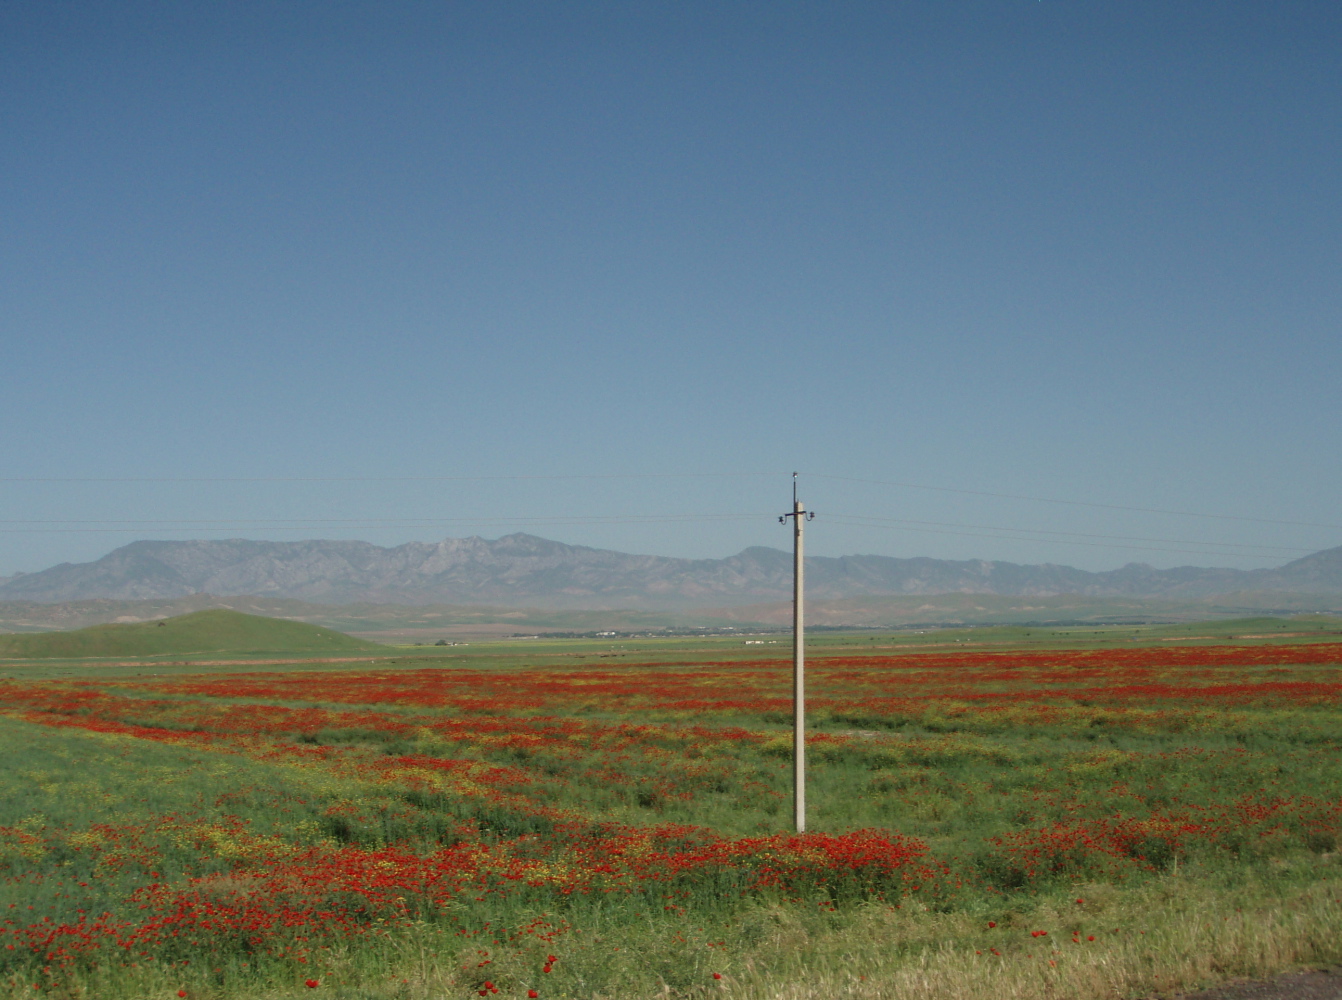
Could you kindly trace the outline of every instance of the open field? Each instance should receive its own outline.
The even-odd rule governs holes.
[[[443,997],[1137,997],[1342,958],[1342,758],[1342,643],[1337,620],[1306,618],[1118,629],[999,628],[920,633],[821,633],[811,645],[811,833],[790,836],[787,638],[538,640],[405,650],[379,662],[181,666],[158,659],[10,661],[0,667],[2,934],[0,992],[13,996],[438,998]]]
[[[540,633],[647,633],[665,630],[790,627],[790,602],[672,612],[617,609],[587,611],[456,605],[320,604],[285,598],[246,596],[223,597],[204,593],[179,598],[131,600],[92,599],[51,604],[28,601],[0,601],[0,633],[27,633],[77,629],[97,624],[148,622],[202,610],[222,608],[255,615],[306,622],[382,643],[454,641]],[[808,623],[813,626],[864,628],[915,628],[962,624],[1125,623],[1188,622],[1236,618],[1257,614],[1342,613],[1342,598],[1335,594],[1296,594],[1276,591],[1228,594],[1196,600],[1081,597],[1076,595],[1021,597],[961,593],[809,600]]]
[[[431,642],[456,635],[506,636],[527,632],[582,632],[603,630],[642,631],[689,627],[717,622],[712,613],[696,614],[626,610],[587,611],[455,605],[319,604],[292,599],[248,596],[228,597],[198,594],[172,599],[121,600],[98,599],[49,604],[24,601],[0,601],[0,633],[65,630],[115,622],[151,621],[202,610],[222,608],[244,613],[305,622],[386,642],[402,635]]]
[[[921,623],[946,626],[955,625],[1077,623],[1110,623],[1193,622],[1260,614],[1287,614],[1298,612],[1337,614],[1342,610],[1342,600],[1336,595],[1274,592],[1240,593],[1197,599],[1091,597],[1076,595],[1038,596],[1009,596],[969,593],[860,597],[807,601],[808,624],[841,627],[883,628],[916,626]],[[777,602],[713,610],[712,615],[718,620],[791,625],[791,602]]]

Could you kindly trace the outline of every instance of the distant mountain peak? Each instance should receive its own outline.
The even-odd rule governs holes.
[[[791,590],[791,554],[759,545],[723,559],[677,559],[571,545],[523,532],[489,540],[477,536],[383,547],[360,541],[311,540],[276,542],[242,539],[132,542],[91,563],[63,565],[0,580],[0,600],[52,603],[92,599],[167,599],[202,593],[293,598],[320,603],[481,604],[561,608],[631,608],[664,609],[739,605],[787,599]],[[1060,565],[858,555],[807,559],[808,596],[832,599],[861,596],[972,593],[1007,596],[1054,595],[1191,598],[1238,591],[1342,592],[1341,547],[1316,553],[1274,569],[1248,571],[1192,567],[1158,570],[1144,563],[1130,563],[1115,571],[1091,572]]]

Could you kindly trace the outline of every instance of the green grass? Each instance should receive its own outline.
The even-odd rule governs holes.
[[[0,996],[171,998],[184,988],[193,999],[248,1000],[327,996],[348,1000],[471,1000],[485,975],[502,986],[501,1000],[537,989],[543,1000],[669,997],[1051,1000],[1150,996],[1342,957],[1342,859],[1337,841],[1303,825],[1256,828],[1239,841],[1200,842],[1114,870],[1059,854],[1046,874],[1031,878],[1005,864],[992,839],[1120,812],[1139,817],[1176,807],[1197,812],[1244,796],[1337,799],[1342,792],[1336,705],[1246,706],[1199,730],[1152,727],[1112,731],[1066,717],[1026,729],[926,717],[879,722],[815,713],[817,731],[872,730],[865,739],[812,748],[810,829],[826,833],[875,826],[924,839],[933,853],[976,880],[971,888],[936,901],[841,899],[820,887],[798,901],[764,893],[723,895],[720,886],[677,885],[674,911],[657,895],[562,897],[525,891],[444,914],[422,913],[390,934],[334,944],[309,967],[227,948],[185,968],[145,962],[55,979],[31,962],[8,960]],[[451,842],[463,823],[479,823],[484,844],[553,829],[468,795],[361,779],[324,762],[374,763],[407,755],[469,760],[527,771],[540,786],[538,801],[601,823],[705,825],[726,836],[755,836],[787,828],[788,744],[782,723],[769,717],[706,718],[638,716],[646,752],[615,756],[575,735],[569,745],[449,739],[415,723],[395,732],[360,726],[281,732],[249,744],[172,744],[0,717],[1,909],[33,907],[32,919],[130,908],[152,862],[155,880],[171,887],[245,870],[256,844],[434,851]],[[1074,629],[998,628],[906,634],[817,634],[813,654],[891,650],[1112,648],[1199,636],[1199,643],[1336,640],[1337,620],[1244,619],[1212,625]],[[436,657],[391,657],[374,664],[297,666],[325,670],[439,666],[518,668],[787,658],[789,646],[743,646],[741,638],[632,640],[558,640],[481,644]],[[210,725],[185,695],[138,692],[122,721],[169,730]],[[571,927],[553,943],[493,940],[488,930],[541,918]],[[766,742],[695,740],[685,724],[740,725],[779,737]],[[389,715],[489,721],[457,710],[382,706]],[[323,763],[271,752],[267,739],[325,753]],[[574,711],[580,722],[618,722],[619,706]],[[552,948],[563,956],[553,972],[541,974],[539,957]],[[129,673],[83,667],[91,683]],[[1295,670],[1301,680],[1330,671],[1328,666]],[[207,672],[155,664],[164,675]],[[301,985],[313,973],[323,982],[319,993]],[[213,699],[221,711],[251,702]],[[482,946],[492,957],[485,973],[477,963]],[[691,795],[646,794],[659,785]],[[320,689],[303,706],[323,707]]]
[[[155,657],[212,654],[266,655],[275,654],[330,655],[386,652],[386,647],[318,626],[215,608],[152,622],[98,625],[72,631],[0,636],[0,659],[73,659],[107,657]]]
[[[827,649],[835,647],[906,648],[952,645],[988,648],[1094,648],[1189,643],[1199,645],[1226,643],[1253,645],[1267,642],[1338,641],[1342,636],[1342,617],[1311,614],[1284,618],[1261,616],[1149,625],[994,625],[963,628],[909,629],[887,632],[809,632],[808,647]]]
[[[454,666],[495,669],[621,662],[680,663],[723,660],[787,659],[791,656],[791,636],[784,634],[694,636],[472,640],[469,645],[443,648],[407,645],[389,646],[298,623],[224,611],[208,611],[200,615],[231,615],[249,623],[242,638],[230,640],[227,648],[213,643],[158,640],[156,622],[94,627],[71,632],[0,635],[0,676],[76,676],[95,663],[100,676],[132,675],[150,669],[163,674],[272,669],[264,660],[269,655],[313,659],[312,669],[343,669],[316,661],[329,655],[384,654],[383,666]],[[963,628],[855,631],[819,630],[807,632],[807,647],[817,655],[831,653],[887,655],[900,651],[1102,648],[1182,644],[1190,636],[1198,644],[1252,645],[1286,643],[1333,642],[1342,640],[1342,618],[1310,614],[1288,617],[1257,617],[1158,625],[1041,627],[1006,625]],[[163,652],[90,651],[94,644],[74,636],[145,636],[164,643]],[[218,666],[192,661],[224,654],[257,661],[253,668],[239,662]],[[127,665],[95,662],[98,657],[135,660]],[[320,644],[309,644],[312,629],[327,636]],[[255,619],[272,624],[253,630],[249,625]],[[364,670],[369,664],[361,662],[347,669]],[[194,614],[164,621],[190,621]],[[285,670],[304,669],[301,664],[287,664]]]
[[[382,645],[335,634],[331,646],[247,650],[240,648],[187,652],[176,642],[172,651],[158,654],[107,652],[101,661],[85,647],[65,648],[60,638],[78,632],[14,635],[0,635],[0,677],[81,677],[92,665],[102,677],[220,673],[275,669],[266,658],[277,655],[296,660],[311,658],[311,664],[285,663],[284,670],[365,670],[371,666],[388,668],[438,666],[508,670],[534,666],[617,664],[622,661],[646,663],[693,663],[699,661],[789,659],[792,641],[787,634],[608,638],[473,640],[469,645],[452,647]],[[1009,626],[891,631],[811,631],[806,638],[812,654],[888,655],[893,652],[942,652],[948,649],[1007,651],[1014,649],[1084,648],[1089,649],[1166,645],[1166,640],[1197,636],[1196,644],[1273,645],[1280,644],[1342,641],[1342,618],[1311,614],[1281,618],[1247,618],[1167,625],[1038,627]],[[360,662],[347,665],[324,663],[320,660],[344,655],[359,657]],[[37,652],[22,652],[29,639],[50,641]],[[343,639],[359,645],[333,652],[334,643]],[[158,626],[153,622],[119,627],[142,631]],[[225,654],[230,662],[218,666],[209,662]],[[301,624],[274,619],[264,619],[283,627]],[[365,663],[361,654],[376,658]]]
[[[731,901],[708,892],[676,897],[684,909],[667,913],[656,898],[516,898],[473,913],[475,925],[517,926],[542,915],[574,928],[549,946],[461,939],[454,924],[425,918],[386,938],[337,945],[311,968],[237,952],[195,969],[150,964],[88,972],[62,982],[56,996],[140,999],[174,996],[179,988],[212,1000],[256,1000],[317,995],[349,1000],[468,1000],[486,973],[512,998],[539,986],[545,998],[707,997],[902,997],[1041,1000],[1060,997],[1136,997],[1340,957],[1328,929],[1342,919],[1342,869],[1334,852],[1278,846],[1232,858],[1210,849],[1122,883],[1077,870],[1006,893],[965,895],[944,905],[827,905],[824,892],[800,904],[762,896]],[[0,901],[66,920],[73,910],[115,910],[148,878],[137,857],[151,857],[155,882],[223,877],[248,860],[248,844],[261,840],[298,845],[329,842],[331,810],[357,808],[338,829],[343,842],[374,850],[396,842],[422,851],[437,848],[443,811],[469,818],[469,802],[405,793],[281,761],[258,761],[208,748],[158,745],[119,735],[58,730],[0,719],[0,823],[13,830],[47,834],[40,855],[11,839],[0,865],[37,877],[5,884]],[[1337,763],[1291,744],[1291,725],[1257,718],[1248,759],[1227,774],[1221,754],[1242,740],[1203,739],[1205,755],[1161,756],[1190,742],[1171,735],[1118,740],[1122,759],[1064,732],[1042,732],[1027,740],[954,737],[938,743],[813,756],[812,828],[836,830],[872,823],[924,836],[936,852],[972,866],[988,836],[1073,815],[1075,798],[1092,796],[1096,811],[1111,806],[1104,793],[1116,780],[1141,787],[1148,798],[1203,802],[1269,786],[1286,795],[1338,785]],[[532,756],[525,764],[558,780],[557,806],[628,823],[692,821],[735,835],[774,831],[787,821],[778,801],[740,793],[746,783],[787,791],[779,754],[768,746],[695,762],[721,771],[729,786],[688,803],[640,804],[582,773],[590,761]],[[367,746],[368,752],[478,757],[495,763],[522,764],[511,752],[412,741],[378,748],[363,734],[330,734],[319,742]],[[50,982],[37,968],[10,969],[14,996],[38,995],[29,984]],[[538,955],[552,948],[563,956],[554,973],[540,976]],[[474,970],[480,944],[491,954],[487,973]],[[301,980],[318,974],[323,993],[308,994]],[[1037,942],[1028,935],[1033,928],[1049,927],[1053,939]],[[1073,945],[1072,930],[1099,941]]]

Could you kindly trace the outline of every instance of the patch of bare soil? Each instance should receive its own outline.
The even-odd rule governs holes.
[[[1314,970],[1281,975],[1270,980],[1234,983],[1224,985],[1182,996],[1179,1000],[1342,1000],[1342,967],[1326,970]]]

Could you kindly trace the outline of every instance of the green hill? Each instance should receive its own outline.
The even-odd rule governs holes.
[[[152,622],[98,625],[72,631],[0,635],[0,657],[9,659],[178,656],[208,654],[241,654],[250,655],[289,654],[311,655],[364,653],[386,651],[384,646],[315,625],[214,608]]]

